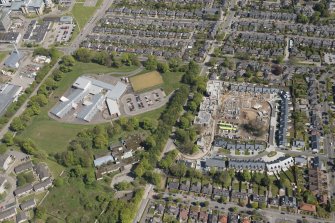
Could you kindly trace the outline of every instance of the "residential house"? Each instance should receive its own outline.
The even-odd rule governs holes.
[[[181,208],[179,214],[179,220],[182,222],[186,222],[188,219],[189,209],[187,208]]]
[[[36,192],[45,190],[52,186],[52,180],[51,178],[47,178],[46,180],[35,184],[33,187],[34,191]]]
[[[196,183],[192,183],[190,190],[191,192],[200,193],[201,191],[201,183],[199,182],[194,182]]]
[[[299,156],[294,158],[295,160],[295,164],[302,167],[302,166],[306,166],[307,164],[307,159],[305,157]]]
[[[281,198],[280,196],[280,205],[282,206],[286,206],[294,208],[297,207],[297,201],[295,197],[282,196]]]
[[[312,213],[316,213],[316,206],[312,204],[302,203],[304,202],[300,203],[299,208],[300,212],[301,211]]]
[[[30,161],[23,163],[15,167],[14,170],[15,173],[18,174],[22,172],[24,172],[32,169],[33,167],[33,165],[31,161]]]
[[[172,205],[167,208],[167,213],[171,215],[176,217],[176,219],[179,213],[179,208],[175,206],[172,206]]]
[[[20,204],[20,207],[22,211],[24,211],[34,208],[36,205],[35,199],[31,199],[27,201]]]
[[[235,192],[233,191],[231,196],[233,200],[234,199],[240,199],[247,200],[248,198],[248,194],[244,192]]]
[[[208,223],[218,223],[218,215],[216,214],[209,214],[208,217]]]
[[[309,190],[315,195],[319,194],[324,194],[327,190],[327,186],[328,182],[327,180],[327,176],[324,172],[317,168],[312,168],[308,169],[308,176]]]
[[[200,211],[199,214],[198,222],[203,223],[207,223],[208,221],[208,216],[207,211]]]
[[[156,204],[155,212],[159,215],[163,215],[165,207],[163,206],[165,205],[159,204],[157,206]]]
[[[16,215],[17,211],[16,213],[16,208],[14,207],[9,209],[8,209],[2,212],[0,212],[0,221],[8,220],[13,218]]]
[[[16,216],[16,223],[22,223],[27,221],[28,219],[26,214],[24,213],[26,212],[19,212]]]
[[[180,188],[180,190],[188,192],[190,189],[190,180],[183,180],[180,184],[179,190]]]
[[[9,166],[10,163],[14,160],[14,156],[7,154],[3,155],[1,155],[0,158],[0,166],[3,170],[7,170]]]
[[[50,174],[48,168],[45,164],[40,163],[36,165],[35,168],[34,168],[37,175],[41,181],[43,181],[49,178],[50,176]]]
[[[209,183],[207,184],[202,187],[202,192],[201,190],[202,194],[211,195],[212,195],[212,185]]]
[[[169,182],[168,187],[168,189],[177,190],[179,189],[179,182],[174,181],[170,181],[172,182]]]
[[[193,220],[194,221],[198,221],[199,214],[200,210],[200,206],[191,206],[189,214],[189,219]]]
[[[28,185],[18,188],[15,190],[14,190],[13,194],[14,192],[14,196],[19,196],[17,197],[22,196],[28,194],[33,190],[33,188],[32,184],[28,184]]]
[[[228,217],[225,215],[219,215],[218,223],[228,223]]]

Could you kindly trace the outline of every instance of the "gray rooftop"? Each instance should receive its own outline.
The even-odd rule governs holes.
[[[5,66],[12,68],[17,68],[17,63],[19,63],[19,62],[22,58],[23,57],[19,51],[14,50],[6,60],[4,64],[5,64]]]
[[[29,200],[24,202],[20,204],[21,211],[22,209],[23,211],[26,210],[30,209],[36,206],[36,204],[35,199],[31,199]]]
[[[20,195],[30,191],[34,188],[33,187],[31,184],[28,184],[28,185],[18,188],[13,192],[15,196],[20,196]]]
[[[49,178],[47,179],[42,182],[36,183],[33,187],[34,191],[36,191],[43,188],[46,188],[52,185],[52,181],[51,178]]]
[[[216,159],[212,158],[214,159],[207,159],[206,162],[206,166],[209,167],[216,167],[223,168],[227,167],[225,165],[225,161],[220,159]]]
[[[98,158],[94,160],[94,166],[97,167],[98,167],[111,161],[112,163],[114,160],[113,156],[109,154],[110,155],[103,156]]]
[[[15,208],[11,208],[11,209],[6,210],[2,212],[0,212],[0,220],[8,219],[9,218],[15,216],[16,212],[16,209]]]
[[[19,173],[33,168],[33,165],[31,161],[29,161],[24,163],[23,163],[19,165],[14,168],[15,173]]]
[[[22,89],[22,87],[16,85],[8,84],[0,85],[0,116],[3,115],[8,106],[13,102],[18,95]]]
[[[95,115],[97,111],[97,107],[100,106],[105,98],[105,96],[100,94],[97,94],[93,96],[91,101],[91,105],[89,105],[84,108],[78,113],[77,118],[79,118],[85,121],[91,121],[94,116]]]
[[[120,98],[125,92],[127,88],[127,85],[121,82],[117,82],[117,83],[112,90],[107,93],[107,98],[109,98],[115,100],[119,100]]]
[[[27,216],[26,216],[25,212],[19,212],[16,216],[16,223],[18,223],[23,222],[27,220]]]
[[[68,101],[61,102],[54,107],[50,112],[58,117],[62,118],[63,117],[71,110],[73,103],[78,103],[87,93],[88,92],[81,89],[74,89],[69,96],[67,96]]]

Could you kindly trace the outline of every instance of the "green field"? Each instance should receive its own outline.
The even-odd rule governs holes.
[[[8,52],[6,51],[4,52],[0,52],[0,61],[1,63],[8,54]]]
[[[58,220],[63,219],[58,222],[94,222],[95,216],[99,215],[102,209],[106,204],[103,202],[96,201],[96,197],[99,196],[110,197],[112,192],[111,189],[104,185],[98,184],[92,187],[85,186],[83,182],[77,179],[73,178],[70,182],[66,182],[68,179],[64,179],[65,182],[63,186],[59,187],[55,187],[51,189],[49,194],[42,204],[41,206],[45,208],[48,212],[47,217],[52,217],[56,215]]]
[[[178,88],[182,85],[181,83],[181,79],[184,73],[182,72],[170,72],[166,73],[162,73],[163,81],[162,87],[164,91],[167,95],[171,93],[174,90]]]
[[[122,72],[130,71],[136,69],[136,67],[122,67],[118,69],[112,68],[107,67],[92,63],[76,63],[71,72],[65,74],[58,87],[51,96],[48,105],[43,108],[41,114],[33,118],[32,122],[30,124],[20,135],[24,137],[31,138],[35,142],[38,148],[45,151],[50,154],[65,151],[70,140],[74,138],[78,132],[84,128],[89,128],[90,126],[86,125],[70,124],[66,123],[62,123],[54,120],[48,116],[48,111],[58,102],[58,98],[63,95],[66,90],[70,87],[77,77],[86,73],[90,74],[97,73]]]
[[[102,0],[98,0],[96,6],[92,7],[88,7],[84,6],[82,2],[76,2],[73,7],[71,12],[75,19],[77,24],[79,27],[79,29],[82,29],[88,21],[93,15],[97,8],[101,6]]]

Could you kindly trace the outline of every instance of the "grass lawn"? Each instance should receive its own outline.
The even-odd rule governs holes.
[[[8,54],[8,52],[6,51],[4,52],[0,52],[0,61],[1,63]]]
[[[48,159],[46,160],[38,160],[38,162],[46,162],[47,166],[48,164],[49,170],[50,170],[53,177],[56,178],[62,173],[65,168],[59,164],[55,161]]]
[[[84,3],[79,2],[74,4],[74,5],[71,12],[75,19],[77,24],[79,27],[79,29],[82,29],[88,21],[93,15],[97,8],[101,5],[102,1],[103,0],[98,0],[95,6],[91,7],[87,7],[82,4]]]
[[[232,186],[233,190],[235,191],[239,191],[240,188],[239,183],[240,182],[234,182]]]
[[[223,148],[219,148],[218,153],[223,154],[230,154],[230,150]]]
[[[48,214],[55,216],[58,216],[61,220],[67,218],[67,222],[91,222],[101,211],[101,202],[99,202],[95,199],[97,195],[111,196],[111,189],[108,189],[100,184],[96,184],[96,186],[90,187],[85,186],[82,181],[77,179],[73,179],[66,183],[60,187],[55,187],[51,189],[49,194],[42,204],[42,207],[46,208]]]
[[[246,182],[242,182],[241,185],[241,190],[244,191],[247,189],[247,183]]]
[[[183,72],[170,72],[162,74],[163,80],[164,81],[162,87],[164,91],[167,95],[171,93],[174,90],[178,88],[182,85],[181,81],[182,75],[183,77]]]
[[[165,105],[160,108],[150,111],[134,116],[136,117],[140,120],[141,120],[146,117],[148,117],[154,120],[158,120],[160,116],[166,107]]]

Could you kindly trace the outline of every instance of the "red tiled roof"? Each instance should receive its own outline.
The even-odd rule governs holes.
[[[224,215],[220,215],[222,216],[219,216],[219,221],[217,222],[222,223],[228,223],[228,217]]]
[[[300,210],[311,212],[316,212],[316,206],[312,204],[302,203],[301,202],[299,209],[300,207]]]

